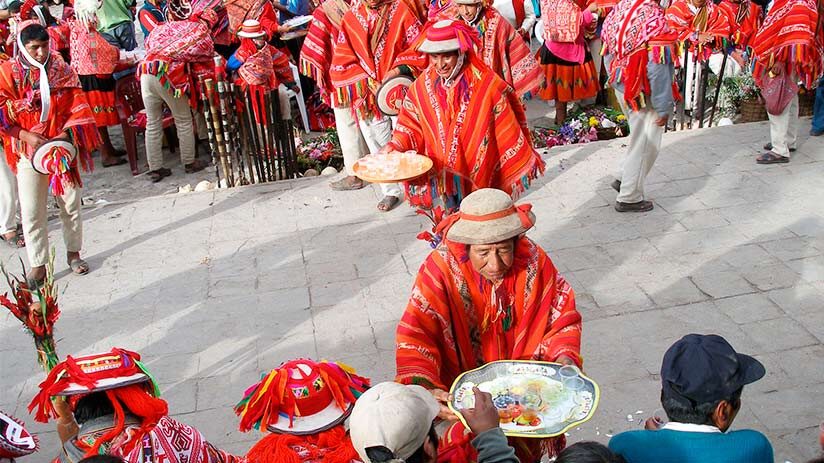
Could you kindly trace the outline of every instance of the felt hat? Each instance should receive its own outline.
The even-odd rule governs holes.
[[[483,4],[484,0],[453,0],[454,5],[455,4],[459,4],[470,5]]]
[[[348,366],[331,362],[317,362],[307,359],[296,359],[285,363],[264,375],[260,381],[247,389],[242,400],[235,406],[235,412],[241,417],[240,430],[245,432],[253,428],[279,433],[297,435],[307,435],[322,432],[341,424],[348,416],[356,399],[369,385],[368,379],[357,376]]]
[[[417,49],[421,52],[429,54],[442,53],[457,51],[465,52],[471,49],[479,41],[477,31],[469,28],[466,24],[461,21],[451,20],[442,20],[437,22],[428,28],[425,33],[425,39]]]
[[[521,235],[533,227],[536,219],[532,212],[530,203],[516,206],[509,195],[503,191],[490,188],[484,188],[471,193],[464,198],[460,205],[460,211],[446,218],[444,223],[439,225],[440,233],[445,233],[446,238],[453,242],[467,244],[494,244]]]
[[[77,154],[77,148],[66,140],[55,139],[48,141],[39,147],[33,154],[31,158],[32,167],[40,174],[49,175],[59,175],[68,171]]]
[[[423,444],[440,409],[439,404],[425,388],[417,385],[403,385],[391,382],[383,382],[365,392],[357,401],[350,417],[349,426],[353,446],[365,463],[370,463],[366,450],[375,447],[384,447],[393,453],[394,460],[403,461],[411,456]]]
[[[259,38],[264,38],[268,36],[266,32],[259,21],[254,19],[245,19],[242,24],[238,31],[237,35],[242,38],[248,38],[252,39]]]
[[[22,422],[11,416],[0,411],[0,459],[6,458],[11,459],[17,458],[37,452],[38,444],[37,438],[26,430]]]
[[[376,95],[376,100],[379,110],[384,114],[390,116],[394,116],[398,115],[409,88],[413,83],[413,79],[404,75],[398,75],[389,79],[380,86]]]

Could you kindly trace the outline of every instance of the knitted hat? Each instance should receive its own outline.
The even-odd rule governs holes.
[[[467,244],[492,244],[516,237],[524,233],[534,226],[536,219],[532,212],[530,203],[516,206],[509,195],[503,191],[490,188],[484,188],[467,195],[460,204],[460,211],[444,219],[438,227],[438,232],[452,242]]]
[[[260,22],[254,19],[248,19],[243,21],[242,25],[238,31],[237,35],[242,38],[264,38],[268,35],[260,23]]]
[[[457,51],[465,52],[471,49],[477,44],[479,40],[477,31],[468,27],[463,21],[447,20],[443,20],[437,22],[427,29],[425,33],[425,39],[417,49],[421,52],[429,54],[442,53]]]
[[[28,455],[37,451],[38,446],[38,442],[37,438],[28,432],[24,427],[22,422],[0,411],[0,459],[5,458],[12,459]]]

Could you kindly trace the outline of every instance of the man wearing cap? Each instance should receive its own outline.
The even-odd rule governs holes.
[[[378,110],[376,99],[377,88],[385,81],[400,74],[401,70],[408,72],[409,67],[421,68],[420,57],[416,55],[400,56],[417,38],[423,27],[411,0],[353,0],[351,7],[343,16],[330,71],[330,78],[337,91],[346,97],[371,154],[378,153],[392,138],[392,121]],[[377,206],[381,212],[389,211],[399,203],[401,191],[397,184],[381,183],[381,189],[384,196]]]
[[[697,463],[722,461],[728,463],[773,463],[773,450],[765,435],[753,430],[728,431],[740,408],[743,387],[761,379],[765,373],[765,368],[759,361],[747,355],[737,353],[724,338],[716,335],[689,334],[675,343],[665,353],[661,369],[662,392],[660,401],[670,421],[657,430],[628,431],[614,436],[609,443],[610,449],[620,454],[630,463],[662,462]]]
[[[353,445],[364,463],[402,462],[409,463],[433,463],[439,460],[438,441],[433,422],[439,413],[440,405],[425,388],[415,385],[406,385],[384,382],[366,391],[355,404],[350,419],[350,432]],[[475,435],[471,445],[477,450],[479,463],[519,463],[514,450],[507,444],[507,440],[499,426],[499,417],[490,394],[475,388],[475,408],[462,410],[462,414]]]
[[[430,208],[438,198],[448,207],[456,207],[466,195],[479,188],[497,188],[514,197],[519,196],[544,169],[544,163],[532,144],[523,107],[511,86],[481,62],[474,50],[477,33],[462,22],[444,19],[427,28],[425,40],[419,45],[419,50],[429,55],[429,66],[409,89],[390,143],[385,147],[384,152],[413,150],[432,159],[433,167],[428,174],[405,184],[407,198],[411,206]]]
[[[556,269],[543,249],[524,235],[536,222],[529,204],[515,205],[507,193],[493,189],[481,189],[470,194],[462,201],[460,212],[447,216],[435,230],[441,241],[421,266],[406,309],[397,328],[396,345],[397,382],[423,385],[442,403],[440,417],[454,420],[454,416],[445,406],[448,389],[459,374],[495,360],[542,360],[580,366],[581,316],[576,310],[573,290]],[[530,463],[540,460],[545,448],[553,454],[564,447],[563,437],[543,442],[539,439],[525,439],[516,446],[521,461]]]
[[[455,10],[456,15],[454,19],[461,20],[472,28],[477,30],[480,38],[478,53],[483,62],[513,88],[518,97],[522,97],[526,94],[535,90],[541,85],[543,77],[539,66],[524,39],[516,30],[496,9],[484,5],[484,0],[453,0],[456,5]]]

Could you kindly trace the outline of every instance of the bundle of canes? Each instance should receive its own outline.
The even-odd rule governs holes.
[[[262,183],[266,181],[264,174],[262,159],[260,155],[260,139],[255,120],[254,112],[252,104],[250,91],[240,89],[240,94],[239,98],[244,102],[244,122],[243,127],[245,128],[249,146],[248,147],[254,158],[254,164],[258,182]]]
[[[241,116],[239,116],[242,112],[243,106],[237,95],[236,89],[234,84],[230,82],[228,85],[228,98],[232,111],[230,111],[233,133],[235,136],[235,146],[239,147],[240,164],[242,169],[246,168],[246,174],[248,174],[248,179],[250,183],[255,183],[255,172],[251,160],[247,127],[245,125]]]
[[[274,92],[275,95],[272,101],[272,107],[271,112],[276,121],[277,127],[277,136],[279,156],[284,168],[285,178],[294,178],[297,168],[296,151],[296,147],[294,141],[294,131],[291,118],[284,117],[282,113],[277,92]]]
[[[211,110],[209,100],[206,91],[204,81],[204,77],[200,75],[198,82],[199,86],[198,88],[200,95],[203,108],[204,117],[207,130],[208,140],[211,154],[212,162],[215,167],[215,174],[219,185],[220,177],[219,164],[217,159],[216,136],[211,115]]]
[[[259,86],[250,86],[249,88],[253,115],[254,113],[256,127],[260,142],[260,154],[263,161],[265,181],[272,181],[276,180],[276,173],[272,161],[274,147],[271,141],[270,135],[270,131],[267,125],[268,123],[266,97],[267,93],[265,89]]]
[[[216,78],[218,97],[221,117],[221,123],[226,150],[229,158],[230,167],[233,177],[235,172],[235,166],[238,166],[237,171],[239,178],[239,184],[243,185],[248,183],[243,172],[242,157],[238,152],[237,140],[232,119],[232,112],[231,103],[229,100],[228,84],[225,79],[225,75],[223,72],[223,67],[220,61],[220,57],[215,58],[216,65],[220,67],[220,72],[216,72],[215,78]]]
[[[30,284],[25,277],[26,273],[25,265],[20,261],[24,277],[10,276],[5,267],[0,264],[0,269],[4,275],[11,291],[14,301],[10,300],[7,292],[0,297],[0,304],[8,309],[17,319],[21,321],[24,327],[33,336],[37,357],[37,361],[46,373],[50,372],[59,361],[54,338],[54,325],[60,315],[56,297],[57,293],[57,288],[54,283],[54,251],[53,248],[46,269],[46,276],[41,286],[37,288]]]
[[[223,176],[226,181],[228,187],[234,187],[234,180],[229,162],[229,154],[226,150],[226,146],[224,140],[224,135],[222,130],[220,113],[216,101],[217,98],[214,79],[205,79],[204,84],[206,96],[208,101],[213,129],[215,136],[215,142],[219,158],[219,162]]]

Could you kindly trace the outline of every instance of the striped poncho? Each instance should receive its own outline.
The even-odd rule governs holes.
[[[543,173],[544,163],[532,145],[523,107],[511,87],[470,53],[471,58],[454,84],[447,89],[431,66],[410,87],[390,143],[391,148],[398,151],[413,150],[434,160],[431,174],[405,184],[407,198],[412,206],[430,208],[436,198],[455,197],[458,201],[473,191],[482,188],[498,188],[516,197],[528,188],[532,180]]]
[[[517,239],[513,264],[501,283],[495,287],[475,270],[468,258],[466,245],[445,241],[427,257],[420,269],[406,309],[397,328],[396,349],[397,381],[404,384],[419,384],[426,387],[447,390],[458,375],[492,361],[508,359],[554,361],[564,354],[580,364],[581,317],[576,309],[573,290],[556,269],[548,256],[536,243],[525,237]],[[514,444],[521,461],[538,461],[545,448],[558,448],[552,442],[560,442],[560,438],[549,442],[533,439],[522,439]],[[471,447],[467,441],[447,441],[440,461],[473,461]],[[461,432],[450,432],[449,435],[466,435]]]
[[[347,107],[350,103],[343,98],[344,94],[336,92],[332,84],[329,73],[334,53],[334,46],[340,30],[342,19],[349,7],[347,0],[326,0],[312,12],[313,20],[309,26],[307,34],[301,49],[299,65],[302,74],[312,78],[321,90],[321,94],[324,101],[332,107]]]
[[[752,47],[756,58],[753,75],[757,81],[761,80],[768,70],[777,63],[783,64],[786,71],[798,75],[809,89],[822,74],[822,56],[824,56],[824,32],[823,21],[818,17],[823,7],[814,0],[776,0],[768,12],[763,24],[756,34]]]

